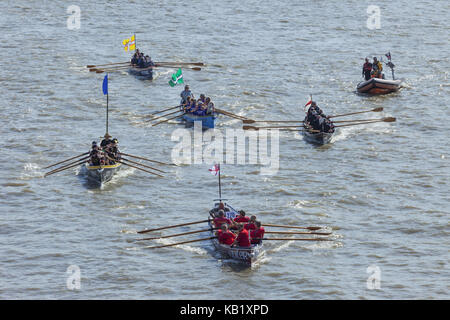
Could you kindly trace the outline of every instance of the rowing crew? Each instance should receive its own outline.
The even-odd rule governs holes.
[[[217,218],[216,216],[213,221],[216,228],[219,228],[217,235],[219,243],[231,246],[242,247],[249,247],[252,245],[259,244],[263,238],[265,231],[261,224],[261,222],[256,220],[256,216],[252,216],[249,218],[243,210],[239,211],[239,216],[238,216],[232,220],[225,217],[224,209],[219,209]]]
[[[188,85],[186,85],[184,91],[182,91],[180,95],[181,97],[181,105],[186,113],[189,113],[194,115],[201,116],[212,115],[215,111],[214,107],[214,103],[211,101],[210,97],[206,97],[204,94],[200,94],[200,97],[197,101],[194,96],[190,90]]]
[[[104,138],[101,142],[99,147],[96,141],[92,141],[92,147],[90,153],[90,157],[89,164],[95,166],[114,165],[116,161],[120,159],[120,155],[118,147],[118,140],[115,138],[111,140],[109,134],[105,134]]]
[[[325,115],[321,108],[317,106],[316,102],[312,101],[304,121],[308,125],[312,127],[312,129],[327,133],[333,133],[335,129],[334,130],[334,125],[330,119]]]
[[[145,55],[144,57],[144,53],[139,51],[139,49],[138,48],[132,57],[131,62],[132,66],[133,65],[140,68],[145,68],[153,66],[155,66],[155,64],[148,55]]]

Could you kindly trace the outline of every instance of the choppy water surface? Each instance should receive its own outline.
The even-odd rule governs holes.
[[[294,3],[249,1],[199,1],[189,5],[174,1],[155,2],[137,1],[96,2],[78,1],[81,11],[81,29],[69,31],[66,26],[68,4],[58,1],[2,1],[0,7],[2,72],[0,76],[1,91],[0,146],[4,157],[0,165],[0,253],[0,297],[4,299],[98,299],[391,299],[449,299],[449,120],[448,101],[449,3],[445,1],[376,1],[381,10],[381,29],[369,30],[366,26],[368,1],[298,1]],[[261,165],[223,164],[222,191],[234,207],[257,215],[264,222],[303,225],[320,225],[335,230],[333,243],[267,242],[264,258],[250,270],[216,256],[208,242],[155,250],[145,249],[150,243],[136,243],[136,230],[204,219],[217,196],[217,180],[207,172],[211,163],[166,168],[165,178],[156,178],[132,168],[124,170],[102,189],[87,188],[76,168],[42,179],[45,166],[88,150],[91,142],[104,134],[105,99],[101,91],[102,74],[91,73],[82,66],[128,60],[120,42],[135,31],[139,47],[157,61],[201,61],[209,64],[200,72],[182,70],[186,81],[197,94],[209,94],[219,108],[254,119],[290,119],[301,116],[301,108],[310,93],[328,115],[384,107],[382,114],[368,114],[358,118],[394,116],[398,122],[342,128],[329,146],[317,147],[307,144],[297,132],[280,132],[280,169],[276,175],[261,175]],[[124,73],[110,73],[110,131],[125,152],[169,162],[175,142],[170,139],[178,124],[165,124],[152,128],[145,121],[148,113],[176,105],[181,87],[172,88],[166,83],[175,69],[159,69],[155,81],[140,81]],[[355,94],[364,56],[382,55],[390,50],[396,67],[396,76],[406,80],[406,89],[388,96],[368,97]],[[81,290],[68,291],[66,269],[73,264],[81,269]],[[377,266],[381,272],[381,289],[367,290],[368,266]],[[242,127],[240,121],[221,117],[218,129]],[[164,234],[201,229],[202,225],[170,230]],[[197,239],[206,235],[194,234],[189,239]]]

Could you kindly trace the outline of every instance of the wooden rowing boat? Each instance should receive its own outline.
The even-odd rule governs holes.
[[[121,169],[121,163],[117,163],[112,165],[97,166],[91,165],[87,163],[83,165],[84,170],[86,173],[89,180],[99,185],[101,185],[111,180],[115,174],[116,173]]]
[[[372,78],[368,80],[360,82],[357,86],[357,93],[376,94],[386,94],[400,90],[402,87],[402,80],[392,80],[376,78]]]
[[[135,66],[130,66],[132,67],[128,68],[128,73],[133,75],[140,79],[145,80],[152,80],[153,78],[153,67],[140,68]]]
[[[214,238],[211,240],[215,249],[224,257],[238,262],[251,267],[258,259],[262,255],[263,251],[263,245],[262,241],[258,244],[251,245],[251,247],[247,248],[236,247],[232,247],[228,245],[219,243],[218,238]],[[215,237],[215,233],[213,220],[216,216],[219,210],[219,203],[216,203],[214,208],[210,210],[208,220],[208,225],[211,230],[210,232],[212,237]],[[232,207],[225,203],[225,214],[227,218],[232,219],[238,215],[238,214]]]
[[[195,122],[200,121],[201,121],[203,130],[204,129],[213,129],[215,126],[215,121],[217,118],[214,114],[202,116],[195,115],[190,113],[185,113],[182,117],[182,119],[186,121],[186,126],[193,126]]]

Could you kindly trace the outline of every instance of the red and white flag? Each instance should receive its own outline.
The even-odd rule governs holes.
[[[219,173],[220,169],[220,165],[216,164],[214,166],[209,169],[209,170],[211,173],[212,174],[216,176]]]
[[[306,110],[306,106],[307,108],[312,102],[312,97],[311,95],[308,101],[305,105],[304,107],[304,111],[307,112]]]

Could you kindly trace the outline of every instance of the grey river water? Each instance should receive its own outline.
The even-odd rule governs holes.
[[[3,155],[0,167],[0,299],[450,299],[449,245],[450,115],[449,108],[449,1],[192,1],[21,1],[0,1],[1,51],[0,100],[0,149]],[[299,120],[310,93],[327,115],[382,108],[384,112],[363,114],[348,119],[396,117],[397,122],[340,128],[328,146],[318,147],[307,143],[298,132],[279,132],[279,167],[274,174],[263,174],[264,163],[222,163],[222,192],[232,206],[257,216],[262,222],[323,227],[333,231],[333,242],[266,241],[264,257],[250,270],[217,255],[209,241],[153,250],[144,247],[177,241],[135,242],[137,230],[205,219],[217,196],[217,179],[208,172],[212,162],[158,168],[167,171],[162,178],[128,167],[100,189],[87,187],[77,167],[43,178],[44,167],[89,150],[91,142],[105,133],[105,97],[100,89],[104,74],[91,73],[84,65],[126,61],[131,56],[122,49],[122,40],[136,32],[138,47],[157,61],[200,61],[208,64],[199,71],[183,69],[183,77],[196,95],[207,93],[218,108],[253,119]],[[150,127],[147,114],[177,105],[182,86],[170,87],[167,83],[176,68],[159,68],[153,81],[142,81],[124,72],[109,73],[109,130],[124,152],[166,162],[172,162],[173,133],[184,127],[173,123]],[[397,76],[405,80],[405,88],[394,94],[372,97],[355,94],[364,57],[382,56],[390,50]],[[67,25],[69,5],[80,7],[80,28],[71,30]],[[227,128],[241,129],[242,121],[220,116],[216,130],[225,134]],[[368,28],[368,5],[376,5],[380,10],[380,28]],[[80,271],[80,289],[69,287],[70,269]],[[195,230],[206,226],[196,225],[160,233],[165,234]],[[199,239],[206,234],[194,234],[184,239]],[[379,287],[369,286],[375,276]]]

